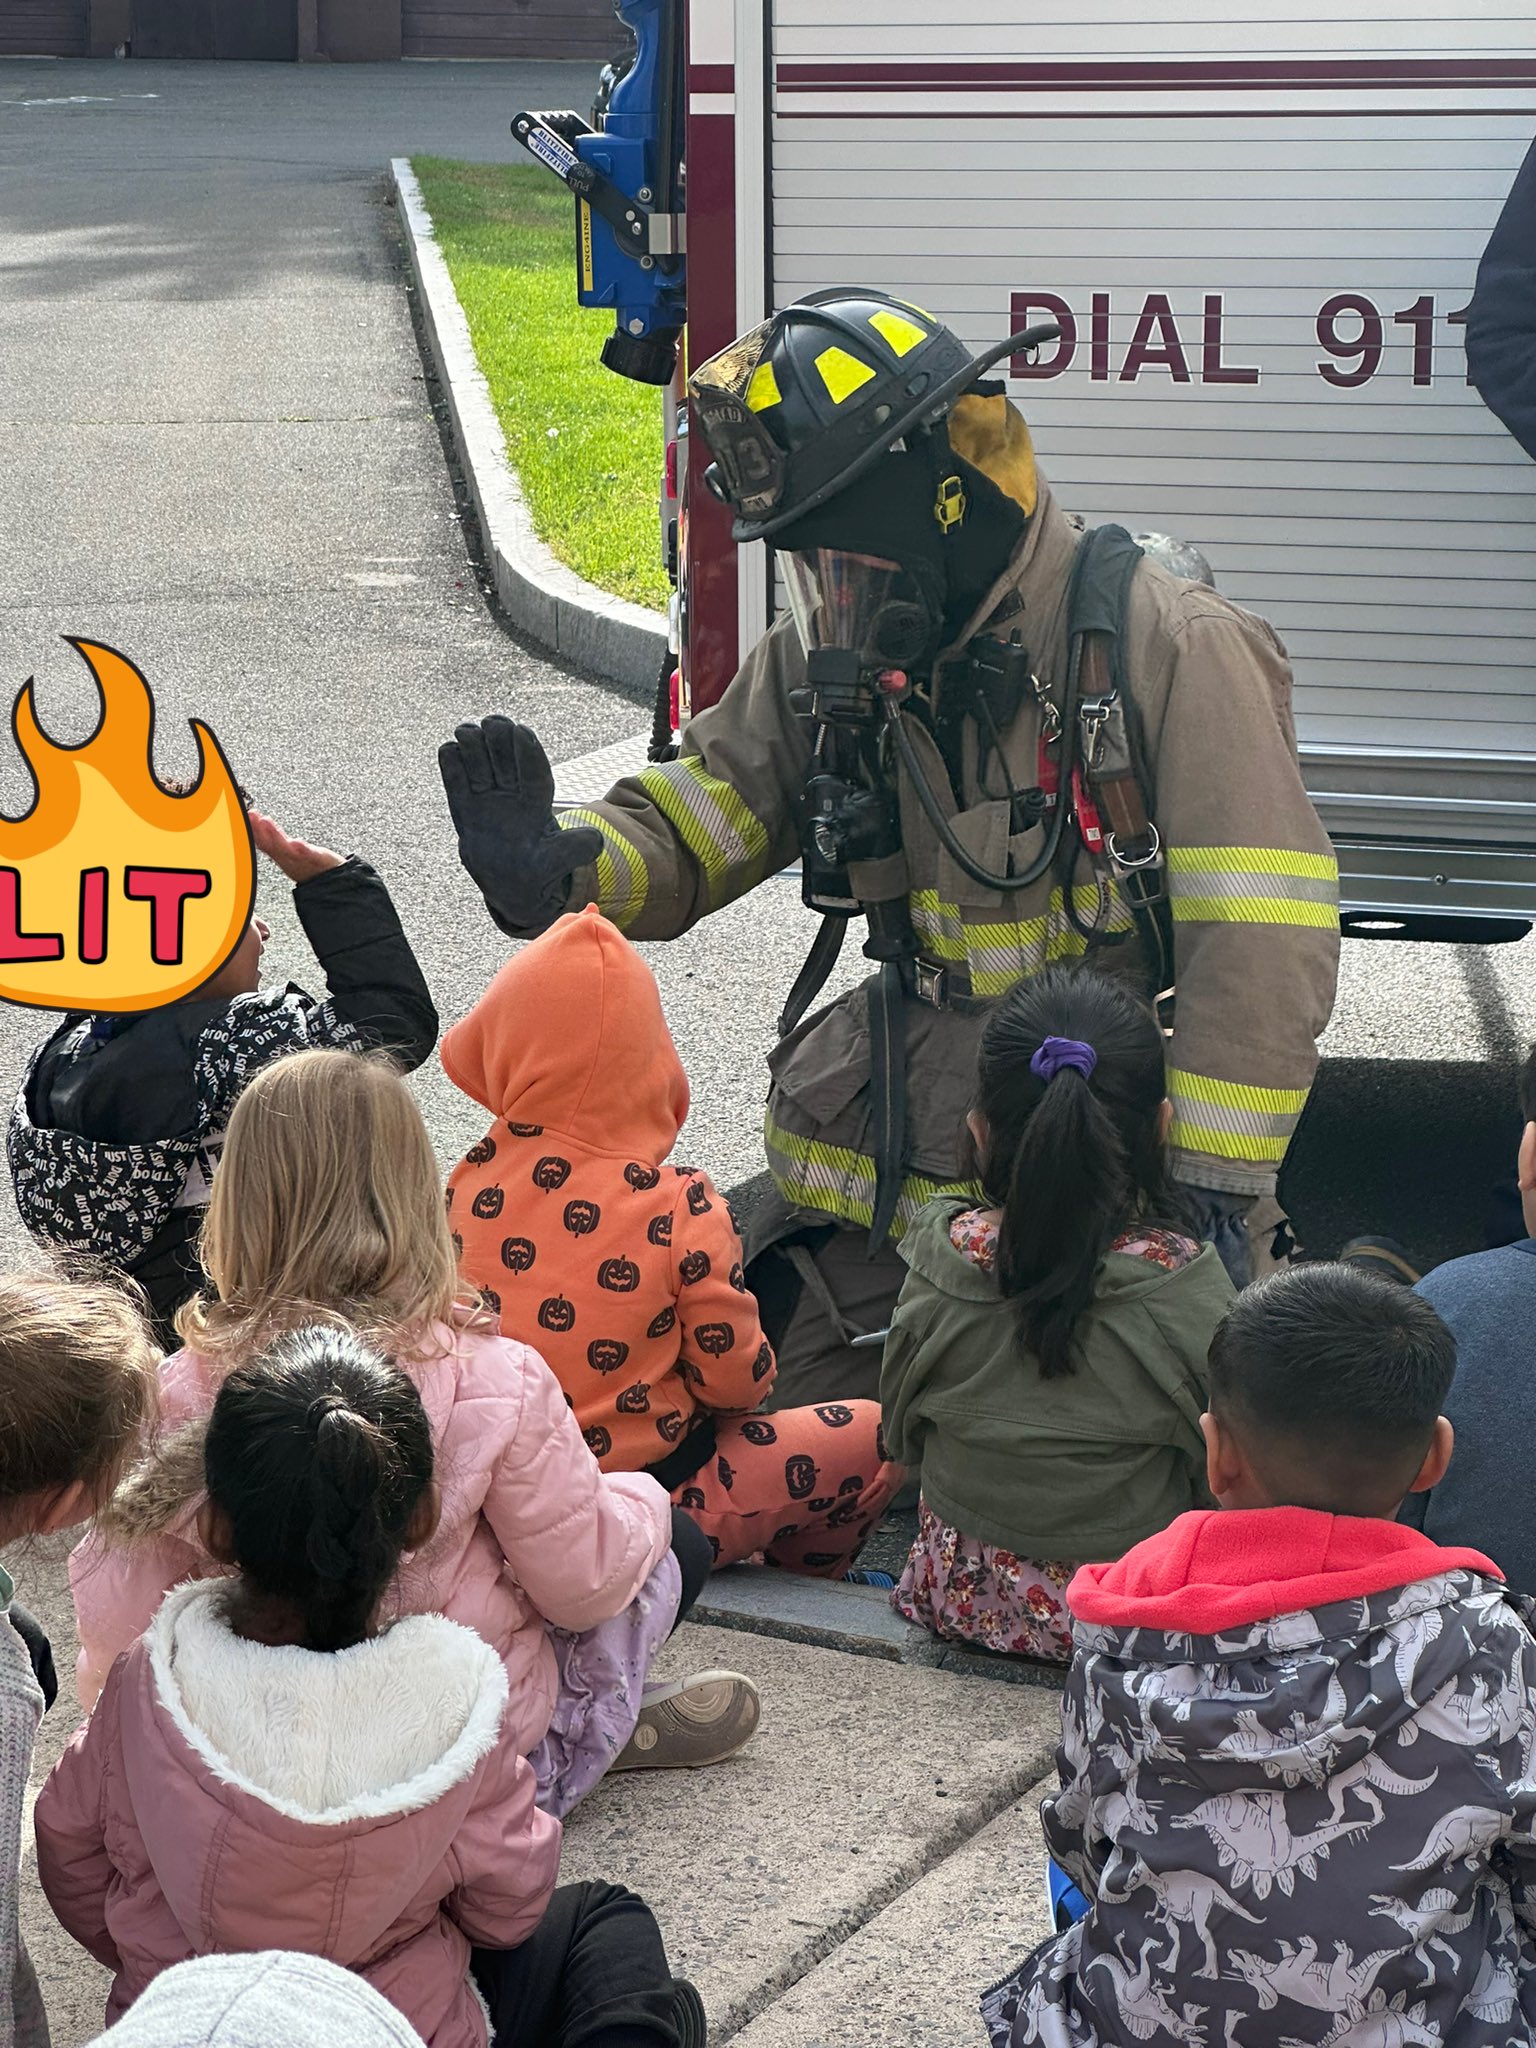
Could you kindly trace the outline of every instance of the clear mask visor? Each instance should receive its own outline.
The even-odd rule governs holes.
[[[933,643],[935,622],[914,578],[899,564],[882,558],[841,550],[821,548],[779,553],[778,558],[802,647],[807,654],[819,648],[850,650],[872,669],[905,669],[921,662]]]

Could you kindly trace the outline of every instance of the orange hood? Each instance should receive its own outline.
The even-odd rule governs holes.
[[[658,1164],[673,1147],[689,1108],[688,1083],[667,1026],[654,976],[634,946],[593,905],[560,919],[501,968],[471,1012],[442,1037],[440,1058],[454,1084],[500,1119],[552,1129],[588,1148]]]

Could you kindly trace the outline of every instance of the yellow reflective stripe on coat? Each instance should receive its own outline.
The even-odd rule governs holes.
[[[648,896],[649,876],[642,853],[617,830],[609,817],[587,809],[572,808],[561,813],[557,821],[563,829],[594,828],[601,833],[604,844],[596,863],[599,908],[621,929],[626,929],[643,910]]]
[[[644,769],[636,780],[704,870],[712,906],[717,906],[753,886],[760,878],[768,848],[768,833],[733,786],[710,774],[696,754]]]
[[[765,1118],[764,1136],[767,1161],[778,1192],[790,1203],[845,1222],[872,1225],[877,1172],[874,1160],[851,1149],[787,1132],[770,1117]],[[894,1243],[902,1237],[923,1207],[938,1194],[960,1192],[959,1183],[941,1183],[916,1174],[904,1178],[889,1236]]]
[[[1323,928],[1336,927],[1338,915],[1338,864],[1331,855],[1260,847],[1170,847],[1167,857],[1171,910],[1175,923],[1242,923]]]
[[[1175,1147],[1230,1159],[1275,1164],[1282,1160],[1308,1094],[1306,1089],[1276,1089],[1236,1083],[1169,1068],[1166,1081],[1174,1112],[1168,1140]]]
[[[1080,956],[1086,949],[1086,939],[1067,918],[1062,889],[1052,888],[1046,914],[1015,921],[967,921],[958,905],[944,900],[932,889],[912,891],[908,900],[914,928],[924,954],[931,959],[963,965],[969,968],[971,993],[978,997],[1002,996],[1020,980],[1056,960]],[[1085,923],[1093,922],[1102,905],[1098,886],[1088,883],[1074,888],[1074,905]],[[1114,893],[1103,931],[1118,934],[1131,929],[1135,920],[1121,898]]]

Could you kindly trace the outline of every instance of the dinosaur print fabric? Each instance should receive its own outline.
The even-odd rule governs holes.
[[[1080,1621],[1064,1707],[1059,1789],[1042,1809],[1048,1849],[1094,1903],[1091,1912],[982,2000],[993,2048],[1083,2048],[1156,2041],[1208,2048],[1509,2048],[1536,2040],[1536,1649],[1528,1622],[1534,1609],[1476,1570],[1442,1569],[1415,1582],[1202,1635]]]

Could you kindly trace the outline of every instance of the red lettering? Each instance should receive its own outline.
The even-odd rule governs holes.
[[[1118,381],[1136,381],[1144,367],[1162,367],[1167,369],[1175,383],[1191,382],[1191,373],[1168,295],[1159,293],[1147,294]],[[1158,337],[1156,344],[1151,341],[1155,330]]]
[[[187,900],[209,895],[212,879],[207,871],[131,867],[126,870],[124,889],[128,899],[152,903],[151,954],[156,965],[178,965],[182,960],[184,907]]]
[[[1412,330],[1414,343],[1413,354],[1412,381],[1415,386],[1430,386],[1433,378],[1433,328],[1435,316],[1435,301],[1432,295],[1424,295],[1402,311],[1392,314],[1393,324],[1407,326]]]
[[[1090,380],[1102,382],[1110,380],[1110,321],[1111,301],[1109,292],[1093,292],[1091,302],[1091,328]]]
[[[1315,325],[1318,342],[1336,361],[1316,364],[1321,376],[1334,387],[1353,389],[1369,381],[1379,367],[1383,349],[1383,323],[1380,311],[1370,297],[1355,293],[1338,293],[1326,300],[1318,312]],[[1359,320],[1360,332],[1352,341],[1340,331],[1340,317]],[[1352,362],[1354,366],[1345,370],[1337,365]]]
[[[1205,294],[1203,308],[1202,383],[1216,385],[1257,385],[1261,379],[1258,367],[1240,367],[1223,364],[1222,357],[1224,305],[1222,294]]]
[[[94,868],[82,872],[80,893],[79,956],[83,964],[100,964],[106,959],[108,930],[108,869]]]
[[[20,873],[16,868],[0,867],[0,962],[9,963],[37,960],[57,960],[63,957],[64,949],[62,935],[26,934],[20,928]]]
[[[1017,379],[1044,380],[1064,374],[1073,360],[1077,343],[1076,321],[1068,302],[1054,294],[1041,292],[1033,294],[1015,293],[1011,295],[1010,316],[1012,331],[1017,333],[1036,323],[1035,316],[1040,313],[1056,321],[1062,330],[1060,338],[1050,356],[1040,357],[1037,351],[1015,354],[1010,361],[1010,374]]]
[[[1470,303],[1447,314],[1447,324],[1454,327],[1458,326],[1465,327],[1470,309]],[[1468,386],[1473,385],[1473,380],[1469,370],[1465,381]]]

